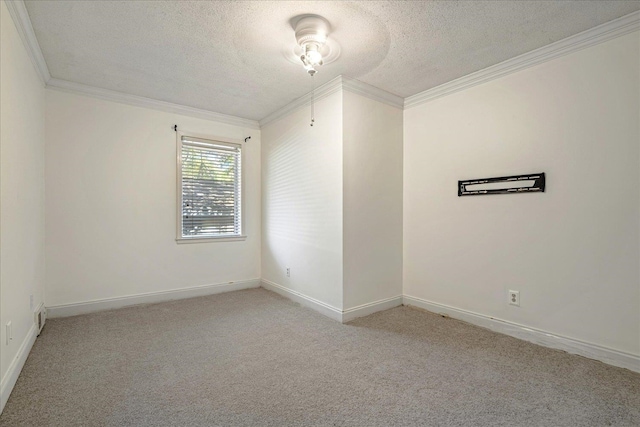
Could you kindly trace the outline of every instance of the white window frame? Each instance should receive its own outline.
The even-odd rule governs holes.
[[[176,242],[180,244],[187,243],[224,242],[243,241],[247,238],[245,226],[245,180],[244,178],[245,152],[242,140],[200,134],[192,132],[185,132],[177,131],[176,134],[176,231]],[[206,236],[186,237],[182,236],[182,206],[183,202],[182,197],[182,139],[183,137],[207,140],[213,144],[218,143],[225,145],[238,145],[241,149],[241,154],[240,156],[241,168],[240,178],[241,182],[240,213],[241,235]]]

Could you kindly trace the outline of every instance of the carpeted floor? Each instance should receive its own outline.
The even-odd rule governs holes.
[[[48,321],[31,354],[0,419],[0,426],[483,426],[640,426],[640,374],[542,347],[416,309],[399,307],[342,325],[263,289],[256,289]]]

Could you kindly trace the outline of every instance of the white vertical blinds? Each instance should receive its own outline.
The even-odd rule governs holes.
[[[182,238],[213,237],[242,235],[241,208],[241,145],[181,136],[181,154],[182,224],[181,228]]]

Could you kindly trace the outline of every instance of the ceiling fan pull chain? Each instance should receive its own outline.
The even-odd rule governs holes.
[[[311,77],[313,82],[313,86],[311,94],[311,119],[310,126],[313,127],[314,125],[315,120],[314,117],[314,101],[315,83],[315,79],[313,79],[314,75],[315,74],[311,74]]]

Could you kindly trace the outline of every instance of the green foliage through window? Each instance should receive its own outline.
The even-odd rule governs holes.
[[[200,141],[194,142],[183,136],[181,156],[182,216],[182,237],[209,237],[241,234],[241,218],[240,214],[241,196],[241,152],[239,147],[223,145],[213,141],[209,144]]]

